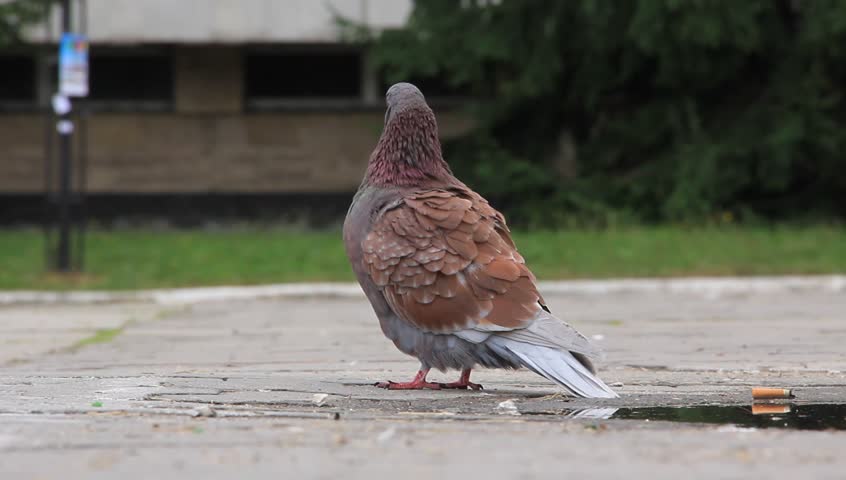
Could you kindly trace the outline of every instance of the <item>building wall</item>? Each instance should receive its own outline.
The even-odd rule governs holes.
[[[212,113],[216,112],[237,113],[241,111],[243,94],[243,70],[241,50],[234,47],[181,47],[175,50],[175,62],[174,94],[176,111],[182,113]]]
[[[394,28],[404,24],[412,8],[412,0],[136,0],[87,0],[87,10],[79,0],[72,0],[76,25],[85,24],[92,43],[126,44],[149,43],[196,43],[239,44],[247,42],[268,43],[290,42],[311,43],[337,42],[339,34],[335,21],[337,15],[375,29]],[[30,41],[43,42],[49,40],[44,27],[31,28],[27,36]],[[54,39],[59,31],[59,12],[55,8],[51,20],[51,34]],[[79,18],[87,11],[86,19]]]
[[[368,66],[362,47],[340,43],[333,20],[335,12],[378,29],[403,25],[411,7],[411,0],[143,0],[87,0],[87,28],[92,44],[92,67],[99,57],[119,57],[122,63],[107,70],[92,71],[92,105],[96,108],[89,117],[86,137],[88,149],[87,191],[93,193],[144,194],[221,193],[268,194],[350,192],[356,189],[380,133],[384,116],[381,81]],[[34,49],[37,75],[30,83],[40,86],[30,106],[21,108],[17,99],[0,100],[0,194],[38,194],[44,191],[46,119],[38,111],[56,88],[49,64],[55,61],[46,48]],[[301,74],[300,83],[330,79],[336,85],[350,86],[351,91],[342,95],[306,93],[250,96],[247,62],[257,52],[287,52],[269,60],[283,80]],[[457,110],[440,110],[435,103],[443,138],[466,131],[470,121]],[[353,56],[352,66],[336,72],[322,64],[288,60],[293,54],[318,59],[337,53]],[[155,75],[137,59],[153,53],[166,68]],[[29,35],[33,43],[48,41],[43,27]],[[156,84],[155,96],[138,93]],[[77,26],[82,9],[76,0]],[[79,143],[81,130],[73,137]],[[251,78],[268,79],[263,74]]]
[[[381,132],[383,113],[372,112],[304,112],[239,114],[123,113],[92,114],[88,126],[89,163],[88,170],[88,192],[97,193],[309,193],[354,191],[360,181],[368,158]],[[38,193],[43,191],[45,125],[43,117],[35,114],[0,115],[0,193]],[[447,137],[467,128],[467,122],[461,114],[447,113],[439,115],[441,133]]]

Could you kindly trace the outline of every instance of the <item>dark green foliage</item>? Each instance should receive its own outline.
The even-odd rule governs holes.
[[[0,2],[0,46],[20,41],[20,36],[24,27],[34,24],[41,21],[47,11],[48,5],[54,0],[6,0]]]
[[[647,221],[707,219],[727,212],[754,218],[846,217],[846,122],[846,98],[846,0],[651,0],[629,1],[593,0],[569,1],[517,0],[487,1],[419,0],[405,29],[385,32],[375,40],[375,61],[394,81],[429,76],[443,76],[452,86],[468,88],[483,100],[474,110],[479,126],[473,133],[446,146],[449,161],[468,181],[526,224],[540,220],[526,215],[542,206],[544,219],[554,212],[553,221],[611,221],[619,217]]]

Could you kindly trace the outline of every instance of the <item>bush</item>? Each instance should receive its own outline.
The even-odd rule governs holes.
[[[841,218],[846,214],[845,103],[841,86],[846,84],[846,2],[835,0],[645,0],[626,2],[588,0],[560,2],[419,0],[405,29],[385,32],[374,40],[374,59],[392,81],[438,77],[482,100],[472,109],[479,125],[472,133],[445,146],[448,160],[465,180],[522,222],[609,221],[618,217],[644,221],[698,221],[731,212],[736,216],[781,219],[807,215]]]
[[[16,43],[21,41],[21,32],[25,27],[33,25],[42,20],[48,11],[50,4],[55,0],[4,0],[0,2],[0,46]]]

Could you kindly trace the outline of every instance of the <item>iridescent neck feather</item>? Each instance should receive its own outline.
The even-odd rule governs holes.
[[[434,113],[425,104],[407,107],[393,113],[385,126],[381,137],[370,159],[365,179],[368,184],[382,186],[419,186],[436,181],[447,181],[453,177],[448,164],[443,160]]]

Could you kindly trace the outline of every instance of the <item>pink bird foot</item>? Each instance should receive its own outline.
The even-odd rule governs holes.
[[[441,388],[448,389],[462,389],[481,390],[484,388],[481,384],[477,384],[469,381],[471,369],[462,370],[462,372],[459,381],[441,384]]]
[[[392,390],[421,390],[425,389],[440,390],[443,386],[439,383],[427,382],[426,379],[429,369],[423,369],[418,372],[413,380],[409,382],[395,382],[391,381],[383,382],[378,382],[374,384],[377,387]]]
[[[426,389],[439,390],[443,388],[441,384],[437,383],[417,381],[405,382],[399,382],[388,381],[384,382],[378,382],[374,385],[377,387],[392,390],[421,390]]]

